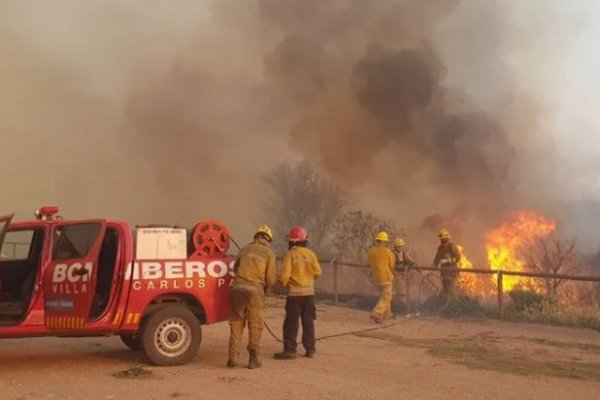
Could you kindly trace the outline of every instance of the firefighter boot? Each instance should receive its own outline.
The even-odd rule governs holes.
[[[262,363],[258,357],[256,350],[250,350],[249,352],[250,354],[248,368],[250,369],[254,369],[262,367]]]
[[[297,358],[297,354],[295,352],[287,351],[281,351],[283,352],[276,353],[274,356],[275,359],[282,360],[288,360],[295,359]]]
[[[382,323],[383,320],[382,319],[380,316],[374,313],[372,313],[371,312],[370,317],[375,323]]]
[[[232,368],[238,367],[239,365],[238,361],[235,359],[229,359],[227,362],[227,367]]]

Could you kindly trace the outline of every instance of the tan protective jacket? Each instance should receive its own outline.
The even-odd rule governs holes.
[[[288,296],[309,296],[315,294],[314,285],[314,280],[321,276],[321,268],[317,257],[313,251],[305,247],[299,246],[294,246],[284,254],[283,263],[281,274],[279,280],[283,287],[289,286],[289,291]]]
[[[241,249],[234,266],[235,277],[234,288],[241,289],[262,288],[266,290],[274,285],[276,281],[276,260],[275,253],[265,244],[255,241]]]
[[[461,259],[461,255],[459,250],[457,246],[452,243],[453,242],[448,241],[448,242],[443,243],[438,247],[433,263],[434,267],[442,266],[451,267],[457,267],[457,266]]]
[[[367,254],[367,265],[371,268],[373,279],[376,285],[390,284],[393,282],[394,278],[393,272],[396,260],[395,254],[388,248],[384,246],[377,246],[372,248],[371,248]]]

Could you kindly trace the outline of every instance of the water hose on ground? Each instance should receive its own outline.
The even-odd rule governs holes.
[[[421,316],[418,314],[410,314],[405,318],[401,319],[388,324],[373,327],[364,329],[356,330],[327,335],[316,338],[316,342],[317,341],[345,336],[349,336],[367,332],[386,329],[418,318]],[[272,337],[278,342],[283,343],[283,340],[278,337],[269,326],[265,320],[264,325],[265,327]]]

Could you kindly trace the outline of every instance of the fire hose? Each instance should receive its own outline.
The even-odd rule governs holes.
[[[387,329],[400,324],[419,318],[420,314],[409,314],[403,319],[395,321],[391,323],[380,326],[357,330],[344,332],[317,337],[315,340],[318,341],[345,336],[350,336],[358,334],[363,333],[379,330]],[[272,337],[278,342],[283,343],[283,340],[276,335],[267,323],[268,322],[264,321],[264,325],[267,330]],[[302,344],[299,341],[298,344]]]

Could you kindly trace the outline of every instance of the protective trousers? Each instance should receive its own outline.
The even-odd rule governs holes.
[[[442,281],[442,295],[446,300],[451,298],[455,296],[455,294],[456,278],[452,278],[448,277],[444,278],[443,276]]]
[[[405,272],[403,271],[399,273],[396,273],[396,275],[394,283],[396,291],[397,296],[401,302],[406,303],[408,299],[407,298],[407,294],[406,281]]]
[[[315,346],[315,334],[314,321],[316,318],[316,309],[314,303],[314,296],[288,296],[286,302],[285,310],[286,314],[283,326],[284,340],[284,352],[295,353],[297,348],[297,338],[299,327],[299,319],[301,320],[302,326],[302,343],[307,353],[314,353],[316,349]]]
[[[442,297],[447,300],[455,296],[455,291],[456,281],[458,277],[458,267],[442,267],[441,273],[442,281]]]
[[[391,312],[392,290],[392,283],[384,283],[378,285],[380,295],[379,300],[376,305],[372,311],[372,315],[373,315],[383,320],[391,318],[392,314]]]
[[[253,350],[258,354],[260,347],[260,343],[263,329],[265,297],[263,290],[248,291],[234,288],[231,293],[231,306],[230,329],[229,352],[229,359],[235,360],[239,357],[240,351],[240,346],[243,334],[244,328],[247,322],[249,334],[249,342],[247,348],[249,352]]]

